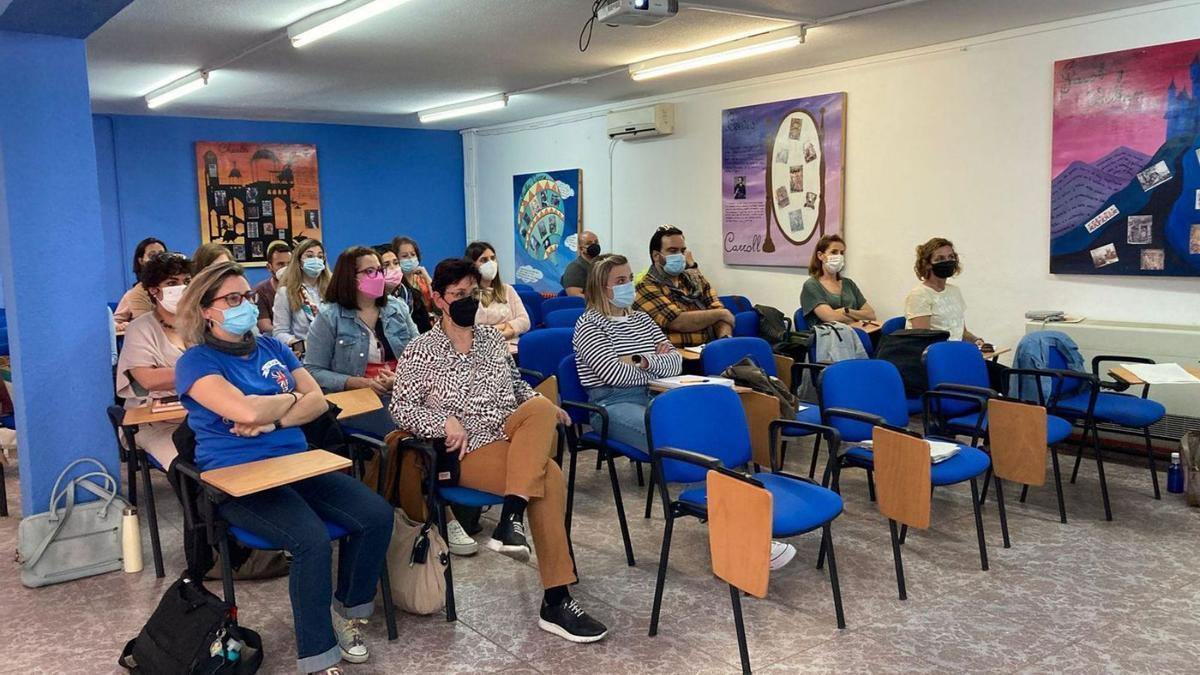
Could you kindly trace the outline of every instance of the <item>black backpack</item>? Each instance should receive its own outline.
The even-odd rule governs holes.
[[[759,336],[773,345],[779,342],[790,327],[790,322],[781,311],[773,307],[762,305],[755,305],[754,309],[759,317]]]
[[[917,398],[928,389],[928,379],[922,356],[929,345],[948,340],[950,335],[947,331],[920,329],[905,329],[883,336],[877,349],[875,358],[891,362],[896,366],[904,383],[906,398]]]
[[[214,594],[185,576],[178,580],[169,587],[152,615],[137,637],[127,643],[118,661],[119,665],[138,675],[174,675],[178,674],[247,675],[257,672],[263,658],[261,638],[256,632],[238,625],[230,607]]]
[[[739,386],[743,386],[776,398],[780,406],[780,417],[786,419],[795,419],[799,403],[797,399],[778,378],[768,375],[751,357],[747,356],[722,371],[720,377],[731,379]]]

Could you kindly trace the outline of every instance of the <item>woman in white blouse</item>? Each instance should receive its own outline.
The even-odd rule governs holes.
[[[292,258],[280,278],[273,306],[273,336],[290,346],[299,355],[303,355],[309,327],[319,310],[332,275],[326,265],[326,255],[322,243],[313,239],[307,239],[294,250]]]
[[[961,272],[961,265],[952,241],[936,236],[917,247],[914,271],[921,282],[908,294],[905,304],[906,328],[942,330],[949,332],[949,340],[971,341],[980,346],[985,344],[984,340],[969,331],[965,323],[965,301],[958,287],[948,283],[948,279]]]
[[[498,272],[498,265],[494,248],[487,242],[477,241],[468,245],[464,257],[473,264],[479,272],[482,280],[479,307],[476,318],[476,325],[490,325],[497,329],[509,344],[510,351],[516,351],[516,345],[520,336],[530,330],[531,322],[522,301],[513,287],[501,281]]]

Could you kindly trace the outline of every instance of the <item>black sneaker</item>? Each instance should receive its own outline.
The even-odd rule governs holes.
[[[547,604],[543,601],[540,612],[539,626],[541,629],[575,643],[589,643],[599,641],[606,636],[608,630],[605,626],[588,615],[573,598],[568,598],[560,604],[553,606]]]
[[[508,519],[500,522],[496,528],[487,544],[487,548],[522,562],[528,561],[530,557],[530,548],[527,542],[523,522],[517,519]]]

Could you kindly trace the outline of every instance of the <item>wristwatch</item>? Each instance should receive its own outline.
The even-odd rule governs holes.
[[[272,432],[277,431],[283,428],[279,420],[276,420],[273,424]]]

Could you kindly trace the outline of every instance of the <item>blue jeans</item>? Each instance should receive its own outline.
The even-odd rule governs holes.
[[[608,437],[647,452],[647,443],[645,425],[645,413],[650,400],[648,387],[597,387],[588,389],[589,402],[602,407],[606,410],[609,420]],[[592,426],[597,433],[601,433],[601,418],[594,414],[590,417]]]
[[[330,613],[331,598],[336,600],[335,608],[343,618],[368,618],[372,613],[376,587],[393,529],[393,510],[385,500],[356,479],[341,473],[328,473],[284,486],[230,500],[220,507],[220,515],[231,524],[255,534],[293,554],[289,578],[289,593],[292,606],[300,673],[321,671],[342,660]],[[336,593],[331,587],[332,547],[324,521],[334,522],[350,532],[340,543]]]

